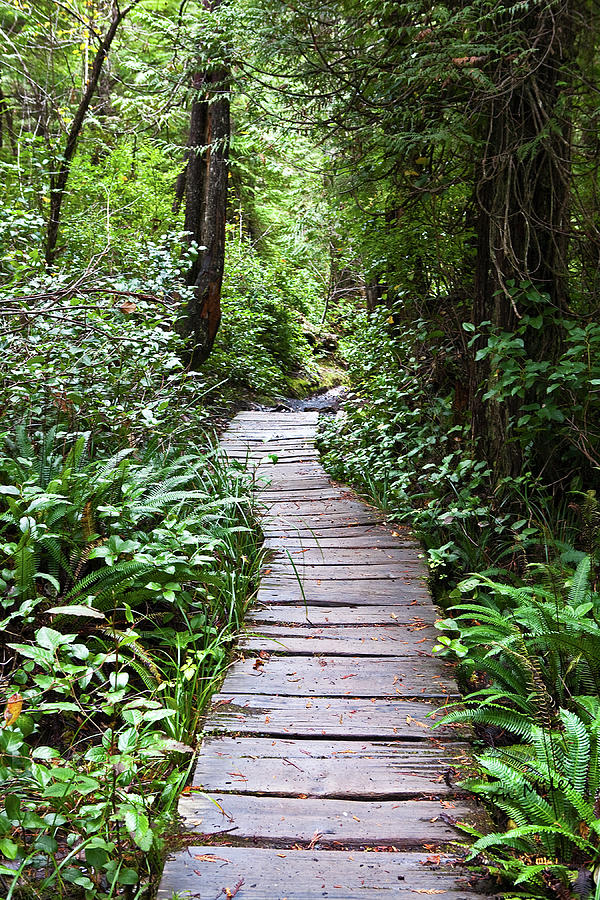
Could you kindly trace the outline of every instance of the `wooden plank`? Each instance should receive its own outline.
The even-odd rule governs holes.
[[[379,526],[385,521],[384,517],[361,514],[350,517],[339,514],[336,515],[306,517],[300,521],[289,518],[278,518],[273,515],[262,522],[262,529],[269,537],[294,538],[300,540],[306,537],[310,538],[356,536],[362,533],[366,534],[367,530]]]
[[[284,484],[277,490],[266,489],[257,492],[261,502],[269,507],[278,504],[303,505],[316,502],[327,501],[350,502],[356,500],[355,496],[346,492],[339,488],[328,483],[323,482],[322,486],[317,489],[290,492]]]
[[[394,620],[388,615],[384,621],[371,622],[355,621],[351,624],[335,622],[336,614],[343,620],[343,608],[336,608],[332,620],[316,623],[308,622],[304,619],[295,623],[285,623],[265,624],[249,621],[241,637],[263,637],[290,638],[309,637],[315,640],[322,638],[344,642],[354,639],[381,645],[388,643],[395,647],[398,655],[407,655],[403,648],[407,644],[414,648],[427,640],[434,643],[439,636],[439,632],[419,619],[400,622],[397,616]]]
[[[239,646],[246,653],[264,651],[275,654],[300,655],[313,655],[318,654],[329,655],[358,656],[423,657],[430,656],[433,645],[438,634],[433,628],[423,629],[416,633],[413,629],[394,626],[387,628],[372,626],[361,627],[357,624],[345,627],[325,626],[318,628],[312,628],[273,626],[260,626],[259,633],[248,633],[241,638]]]
[[[300,422],[317,425],[319,417],[319,411],[284,411],[262,410],[242,410],[236,414],[234,421],[255,422],[265,421],[270,423],[283,421],[284,422]]]
[[[262,496],[263,492],[269,492],[294,497],[296,493],[315,492],[322,490],[335,489],[340,489],[324,474],[311,476],[291,477],[287,476],[275,482],[267,478],[261,479],[257,485],[257,493]]]
[[[298,546],[277,551],[273,554],[272,561],[273,565],[289,563],[291,558],[298,567],[325,566],[384,566],[391,563],[412,566],[422,566],[423,562],[415,547],[380,547],[358,548],[323,547],[316,545],[312,547]]]
[[[228,693],[225,684],[220,694],[216,695],[205,724],[206,732],[279,736],[293,738],[315,737],[330,740],[340,738],[379,740],[389,738],[420,740],[431,736],[433,724],[443,713],[439,703],[398,699],[309,698],[273,695],[236,695]],[[439,739],[461,740],[468,730],[461,726],[438,726],[433,733]]]
[[[321,498],[303,501],[298,499],[290,499],[271,502],[261,500],[261,504],[264,508],[269,522],[271,512],[279,516],[291,517],[295,519],[299,517],[310,516],[314,517],[318,520],[321,516],[338,515],[345,516],[346,520],[353,521],[356,515],[367,514],[376,520],[382,518],[382,513],[378,510],[360,502],[341,497],[331,498]],[[299,522],[299,526],[303,526],[303,522]]]
[[[315,450],[244,450],[243,447],[239,449],[230,449],[225,448],[224,452],[228,459],[246,459],[250,462],[257,463],[270,460],[272,464],[282,462],[306,462],[312,459],[318,459],[320,454]]]
[[[252,433],[237,429],[230,429],[221,438],[221,446],[231,443],[238,443],[246,445],[258,445],[265,443],[282,446],[307,443],[314,447],[316,437],[313,429],[288,429],[284,431],[270,430],[263,429]]]
[[[316,439],[314,429],[288,429],[280,431],[274,430],[262,430],[254,433],[236,429],[229,429],[221,438],[221,445],[233,442],[247,445],[274,444],[286,446],[291,445],[300,445],[307,443],[314,447]]]
[[[266,563],[265,573],[271,578],[295,578],[299,577],[311,581],[330,581],[341,582],[370,580],[409,583],[416,581],[424,582],[427,577],[427,571],[415,554],[414,558],[405,560],[401,562],[380,562],[376,560],[369,564],[330,564],[327,560],[320,563],[310,564],[301,559],[297,561],[288,559],[284,563],[273,560]]]
[[[314,536],[306,532],[299,534],[290,533],[268,536],[265,541],[266,546],[272,549],[288,552],[294,550],[300,553],[306,550],[314,550],[319,551],[330,548],[343,549],[403,549],[419,551],[420,547],[413,539],[407,538],[398,539],[385,528],[380,526],[372,526],[364,530],[358,526],[350,531],[345,531],[342,535],[339,529],[330,531],[322,529]]]
[[[472,773],[473,763],[467,753],[468,745],[453,745],[441,747],[425,742],[361,742],[272,740],[268,738],[245,738],[213,737],[205,740],[198,758],[192,788],[208,791],[265,794],[284,796],[306,795],[310,797],[359,799],[386,799],[415,797],[419,795],[442,796],[456,793],[455,781]]]
[[[249,615],[247,622],[248,628],[259,627],[264,624],[335,625],[384,625],[393,623],[408,624],[417,628],[433,623],[440,617],[434,606],[429,604],[414,604],[391,607],[387,605],[370,605],[310,606],[303,604],[294,605],[290,604],[254,608]]]
[[[297,604],[305,602],[308,606],[383,605],[395,607],[413,603],[428,606],[431,602],[426,589],[416,580],[406,582],[402,580],[390,581],[367,579],[361,581],[335,582],[303,580],[302,587],[295,578],[272,578],[268,576],[263,579],[257,598],[259,603],[274,604]]]
[[[253,475],[257,482],[269,481],[274,482],[278,480],[285,480],[291,475],[295,476],[304,475],[314,477],[323,477],[323,470],[319,463],[314,459],[303,461],[286,461],[279,458],[275,460],[267,458],[256,461],[251,461],[248,467],[252,469]]]
[[[431,657],[338,657],[272,656],[266,659],[252,657],[236,661],[229,669],[222,690],[234,694],[268,694],[277,693],[281,696],[325,697],[344,696],[377,698],[392,697],[456,698],[460,695],[453,675],[453,665]]]
[[[339,529],[347,531],[357,525],[368,526],[379,524],[385,521],[384,516],[366,511],[356,511],[351,517],[341,512],[317,515],[313,514],[308,514],[301,517],[271,513],[262,520],[261,525],[263,532],[270,536],[284,534],[301,536],[305,534],[317,535],[323,530],[330,528]]]
[[[484,900],[469,885],[473,878],[453,865],[456,857],[429,853],[374,853],[366,851],[318,850],[287,850],[283,852],[266,848],[199,845],[169,856],[156,900],[172,900],[173,893],[185,900],[217,900],[231,895],[240,886],[238,900],[314,900],[322,897],[343,900],[385,900],[390,899],[414,900],[419,893],[443,894],[442,900]]]
[[[461,801],[437,800],[360,801],[327,799],[301,799],[229,794],[217,792],[209,797],[191,794],[180,799],[178,811],[186,830],[196,832],[204,837],[222,835],[239,840],[259,841],[263,846],[274,843],[278,846],[318,840],[319,846],[328,847],[338,844],[347,847],[382,845],[386,847],[415,848],[425,844],[444,845],[464,835],[453,823],[462,822],[476,826],[479,818],[470,806]]]

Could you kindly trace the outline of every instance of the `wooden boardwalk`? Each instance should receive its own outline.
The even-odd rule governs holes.
[[[264,572],[257,604],[240,643],[241,655],[231,666],[209,714],[191,792],[181,799],[179,809],[188,847],[168,859],[157,899],[182,898],[260,900],[392,898],[416,894],[444,894],[447,900],[478,900],[464,871],[457,868],[451,842],[462,839],[456,821],[478,825],[479,812],[452,786],[469,764],[468,746],[460,729],[431,729],[430,713],[458,694],[452,668],[431,656],[436,613],[425,583],[425,571],[414,542],[384,526],[381,513],[366,506],[349,490],[332,484],[319,462],[315,444],[317,413],[243,412],[233,420],[221,443],[229,456],[249,460],[255,468],[264,506],[263,529],[272,557]]]

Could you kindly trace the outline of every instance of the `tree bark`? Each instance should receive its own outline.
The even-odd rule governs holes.
[[[490,101],[485,121],[484,153],[476,168],[476,258],[472,322],[477,326],[487,320],[499,331],[514,332],[523,316],[543,313],[549,302],[558,315],[567,309],[567,252],[571,171],[570,160],[570,126],[568,112],[559,110],[564,67],[574,49],[570,3],[558,10],[549,6],[530,12],[521,26],[538,52],[529,74],[515,73],[513,89]],[[498,477],[519,476],[522,466],[522,450],[511,437],[511,425],[520,404],[530,402],[534,397],[482,401],[481,396],[489,386],[494,375],[485,361],[473,364],[473,380],[480,384],[479,392],[472,397],[472,423],[474,436],[482,443],[483,455],[492,462]],[[546,323],[543,329],[524,329],[525,349],[530,360],[553,359],[560,350],[560,330]],[[533,301],[518,287],[523,281],[535,289],[539,299]],[[508,83],[511,61],[502,65],[497,81]],[[474,355],[481,345],[481,340],[473,348]]]
[[[185,229],[190,243],[194,242],[200,249],[187,274],[187,284],[193,288],[193,295],[188,301],[181,323],[181,330],[188,340],[188,362],[195,369],[205,361],[211,353],[221,320],[221,294],[225,254],[225,234],[228,188],[228,160],[230,137],[229,71],[224,65],[209,73],[194,73],[193,82],[196,96],[192,104],[185,181]]]

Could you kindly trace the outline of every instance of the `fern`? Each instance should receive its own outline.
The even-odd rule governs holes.
[[[591,556],[585,556],[580,562],[571,580],[571,585],[569,591],[569,602],[573,605],[579,605],[589,598],[591,593],[590,577],[591,569]]]
[[[532,740],[535,726],[531,721],[531,717],[509,708],[496,705],[491,707],[481,708],[471,708],[455,710],[443,716],[438,722],[434,723],[434,727],[463,723],[493,725],[512,734],[522,740]]]

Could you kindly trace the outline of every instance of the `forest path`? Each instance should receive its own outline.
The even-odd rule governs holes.
[[[454,826],[458,820],[477,825],[481,815],[452,785],[469,764],[469,750],[460,728],[432,729],[429,714],[459,694],[451,667],[431,655],[436,612],[425,582],[425,571],[415,541],[385,527],[382,514],[359,501],[351,491],[332,483],[321,466],[315,446],[318,413],[241,412],[221,439],[228,456],[248,460],[256,469],[263,507],[262,527],[273,556],[262,577],[258,599],[240,643],[241,657],[231,666],[209,714],[191,792],[180,799],[179,811],[189,847],[168,859],[157,899],[183,898],[257,900],[295,900],[405,897],[411,894],[444,894],[446,900],[477,899],[449,844],[462,836]]]

